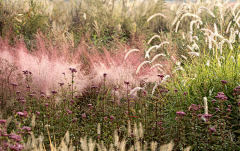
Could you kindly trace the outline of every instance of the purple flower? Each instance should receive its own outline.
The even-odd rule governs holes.
[[[10,135],[9,133],[9,138],[12,139],[16,140],[16,141],[22,138],[20,137],[22,136],[17,135],[13,133],[11,133]]]
[[[31,127],[25,126],[23,126],[22,129],[23,130],[31,131]]]
[[[162,122],[158,122],[158,125],[161,126]]]
[[[21,100],[22,105],[23,104],[26,103],[26,100]]]
[[[232,110],[228,108],[227,111],[230,112]]]
[[[16,91],[16,94],[20,94],[21,92],[20,91]]]
[[[29,94],[30,97],[34,97],[34,94]]]
[[[25,117],[27,115],[25,113],[21,112],[19,112],[15,113],[21,117]]]
[[[228,98],[228,96],[227,98],[223,92],[218,92],[217,96],[214,97],[221,100],[227,100]]]
[[[225,80],[221,80],[222,85],[223,84],[227,84],[227,81]]]
[[[216,111],[220,111],[219,108],[215,108]]]
[[[69,68],[69,70],[73,73],[78,71],[74,68]]]
[[[103,77],[105,78],[107,74],[105,73],[103,73]]]
[[[178,91],[178,89],[173,89],[175,90],[173,91],[177,93]]]
[[[2,119],[0,119],[0,124],[2,124],[6,123],[6,120]]]
[[[184,92],[183,95],[186,96],[187,94],[187,92]]]
[[[204,114],[203,117],[207,119],[208,119],[213,116],[210,114]]]
[[[86,114],[84,114],[86,113],[82,114],[82,118],[86,118]]]
[[[199,119],[204,115],[201,114],[199,114],[197,115]]]
[[[68,114],[72,114],[72,111],[68,110],[67,109]]]
[[[51,93],[56,94],[58,92],[54,90],[52,91],[51,92]]]
[[[49,105],[49,103],[45,103],[45,106],[48,107]]]
[[[186,113],[182,111],[178,111],[175,113],[179,116],[185,116],[186,114]]]
[[[38,111],[34,112],[38,115],[40,115],[40,112]]]
[[[46,95],[42,94],[41,93],[40,97],[44,97]]]
[[[73,123],[77,122],[77,118],[74,118],[73,121]]]
[[[59,82],[60,86],[64,85],[64,83],[60,83]]]
[[[213,127],[211,127],[209,128],[211,132],[215,132],[216,133],[217,132],[215,128]]]
[[[29,71],[25,70],[24,69],[23,74],[27,75],[25,74],[28,74],[28,72]]]
[[[231,108],[231,105],[228,105],[228,108]]]
[[[108,117],[105,116],[104,119],[106,121]]]
[[[212,100],[211,100],[213,104],[214,102],[215,104],[216,100]]]
[[[238,104],[240,108],[240,100],[238,103]]]
[[[129,85],[130,83],[131,82],[124,81],[125,84]]]
[[[115,119],[115,117],[114,116],[110,116],[110,119]]]

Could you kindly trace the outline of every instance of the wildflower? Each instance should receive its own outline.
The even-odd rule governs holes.
[[[17,141],[21,140],[21,136],[17,135],[18,134],[11,133],[10,135],[9,133],[9,138],[14,140]]]
[[[23,130],[31,131],[31,127],[25,126],[23,126],[22,129]]]
[[[25,117],[27,115],[25,113],[21,112],[19,112],[15,113],[21,117]]]
[[[40,97],[44,97],[46,95],[42,94],[41,93]]]
[[[74,118],[73,121],[73,123],[77,122],[77,118]]]
[[[49,105],[49,103],[45,103],[45,106],[48,107]]]
[[[28,74],[28,72],[29,71],[25,70],[24,69],[23,74],[27,75],[25,74]]]
[[[210,101],[214,104],[216,101],[217,100],[212,100]]]
[[[115,119],[115,117],[114,116],[110,116],[110,119]]]
[[[210,114],[204,114],[203,117],[207,119],[208,119],[213,116]]]
[[[220,111],[219,108],[215,108],[216,111]]]
[[[54,90],[50,92],[53,94],[53,95],[57,93],[58,92]]]
[[[175,90],[173,91],[177,93],[178,91],[178,89],[173,89]]]
[[[26,103],[26,100],[21,100],[22,105],[23,104]]]
[[[130,83],[131,82],[124,81],[125,84],[129,85]]]
[[[178,117],[175,117],[175,120],[178,120]]]
[[[228,98],[228,96],[227,98],[223,92],[218,92],[217,96],[214,97],[221,100],[227,100]]]
[[[34,94],[29,94],[30,97],[34,97]]]
[[[225,80],[221,80],[222,85],[223,84],[227,84],[227,81]]]
[[[104,117],[105,122],[106,121],[108,117]]]
[[[175,113],[179,116],[185,116],[186,114],[186,113],[182,111],[178,111]]]
[[[187,92],[184,92],[183,95],[186,96],[187,94]]]
[[[34,112],[38,115],[40,115],[40,112],[38,111]]]
[[[231,105],[228,105],[228,108],[231,108]]]
[[[211,132],[215,132],[216,133],[217,132],[215,128],[213,127],[211,127],[209,128]]]
[[[228,108],[227,111],[230,112],[232,110]]]
[[[161,126],[162,122],[158,122],[158,125]]]
[[[61,74],[65,75],[65,72],[64,72]]]
[[[74,68],[69,68],[69,71],[70,69],[72,73],[73,73],[78,71]]]
[[[16,91],[16,94],[20,94],[20,91]]]
[[[82,118],[86,118],[86,114],[84,114],[86,113],[82,114]]]
[[[6,123],[6,120],[2,119],[0,119],[0,124],[2,124]]]
[[[105,73],[103,73],[103,77],[105,78],[107,74]]]
[[[64,85],[64,83],[60,83],[59,82],[60,86]]]
[[[72,114],[72,111],[68,110],[67,109],[68,114]]]

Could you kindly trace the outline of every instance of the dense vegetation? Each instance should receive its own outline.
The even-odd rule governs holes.
[[[217,1],[178,3],[169,4],[159,0],[137,1],[94,0],[64,1],[40,1],[28,0],[9,1],[1,0],[0,5],[0,26],[1,36],[0,59],[0,100],[1,104],[0,135],[0,150],[102,150],[155,150],[240,150],[240,85],[239,74],[240,70],[239,37],[240,3],[230,4]]]

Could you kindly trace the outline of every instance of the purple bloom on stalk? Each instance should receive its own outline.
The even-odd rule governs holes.
[[[15,113],[21,117],[25,117],[27,115],[25,113],[21,112],[19,112]]]
[[[199,119],[204,115],[201,114],[199,114],[197,115]]]
[[[175,90],[173,91],[177,93],[178,91],[178,89],[173,89]]]
[[[26,100],[21,100],[22,105],[23,104],[26,103]]]
[[[104,117],[105,122],[106,121],[108,117]]]
[[[31,131],[31,127],[25,126],[23,126],[22,129],[23,130]]]
[[[227,111],[230,112],[232,110],[228,108]]]
[[[129,85],[130,83],[131,82],[124,81],[125,84]]]
[[[67,109],[68,114],[72,114],[72,111],[68,110]]]
[[[207,119],[208,119],[213,116],[210,114],[204,114],[203,117]]]
[[[160,122],[156,123],[160,126],[161,126],[162,122]]]
[[[182,111],[178,111],[175,113],[179,116],[185,116],[186,114],[186,113]]]
[[[228,98],[228,96],[227,98],[223,92],[218,92],[217,96],[214,97],[221,100],[227,100]]]
[[[115,117],[114,116],[110,116],[110,119],[115,119]]]
[[[23,74],[28,74],[28,72],[29,71],[25,70],[24,69]]]
[[[60,86],[64,85],[64,83],[60,83],[59,82]]]
[[[44,97],[46,95],[42,94],[41,93],[40,97]]]
[[[105,73],[103,73],[103,77],[105,78],[107,74]]]
[[[187,92],[184,92],[183,95],[186,96],[187,94]]]
[[[178,117],[175,117],[175,120],[178,120]]]
[[[17,135],[13,133],[11,133],[10,135],[9,133],[9,138],[12,139],[16,140],[17,141],[21,139],[21,136]]]
[[[58,92],[54,90],[52,91],[51,92],[51,93],[56,94]]]
[[[214,102],[215,104],[216,100],[212,100],[211,100],[213,104]]]
[[[86,113],[82,114],[82,118],[86,118],[86,114],[84,114]]]
[[[20,91],[16,91],[16,94],[20,94],[21,92]]]
[[[225,80],[221,80],[222,85],[223,84],[227,84],[227,81]]]
[[[216,133],[217,132],[215,128],[213,127],[211,127],[209,128],[211,132],[215,132]]]
[[[231,108],[231,105],[228,105],[228,108]]]
[[[0,119],[0,124],[2,124],[6,123],[6,120],[2,119]]]
[[[219,108],[215,108],[216,111],[220,111]]]
[[[45,106],[48,107],[49,105],[49,103],[45,103]]]
[[[9,147],[11,150],[20,151],[24,149],[24,146],[21,144],[17,143],[14,145],[10,145]]]
[[[33,94],[29,94],[30,97],[33,97],[35,95]]]
[[[156,75],[161,78],[162,81],[164,77],[164,75],[160,74]]]
[[[73,121],[73,123],[77,122],[77,118],[74,118]]]
[[[69,68],[69,71],[70,69],[72,73],[73,73],[78,71],[74,68]]]
[[[40,115],[40,112],[38,111],[34,112],[38,115]]]

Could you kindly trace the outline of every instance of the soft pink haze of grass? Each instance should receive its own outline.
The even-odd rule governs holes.
[[[118,49],[116,54],[112,54],[104,48],[103,49],[104,53],[102,54],[92,46],[91,50],[91,55],[87,50],[86,43],[82,42],[74,53],[67,44],[63,44],[60,49],[50,44],[46,49],[45,44],[46,39],[45,39],[40,36],[37,39],[37,51],[29,52],[26,48],[24,42],[21,41],[17,43],[15,47],[8,45],[8,40],[0,39],[1,46],[0,49],[0,58],[5,59],[19,67],[18,73],[22,73],[23,70],[27,70],[33,72],[33,84],[35,87],[35,91],[43,91],[49,94],[51,90],[61,91],[58,82],[64,82],[66,87],[68,82],[71,83],[71,74],[69,68],[76,68],[77,70],[76,76],[74,81],[77,82],[73,85],[77,86],[77,91],[82,92],[86,88],[92,85],[98,85],[103,82],[103,73],[107,73],[107,84],[111,86],[117,86],[123,91],[125,90],[124,81],[129,81],[132,88],[140,85],[140,81],[145,80],[143,81],[153,82],[157,80],[157,70],[150,70],[150,65],[146,65],[146,68],[142,68],[138,75],[135,74],[138,66],[144,59],[144,47],[141,43],[137,43],[140,52],[135,52],[129,55],[126,61],[124,61],[125,50],[129,51],[136,46],[123,45],[119,45]],[[67,73],[66,74],[67,81],[64,80],[63,72]],[[82,58],[84,55],[86,62],[83,64]],[[12,81],[18,83],[18,82],[19,81]]]

